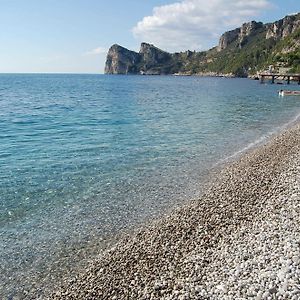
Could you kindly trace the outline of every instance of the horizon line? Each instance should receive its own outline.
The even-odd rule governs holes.
[[[0,75],[11,74],[26,74],[30,75],[39,74],[51,74],[55,75],[56,74],[75,75],[106,75],[103,73],[98,73],[80,72],[0,72]]]

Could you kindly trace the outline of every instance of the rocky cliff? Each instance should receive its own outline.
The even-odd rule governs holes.
[[[139,53],[129,50],[116,44],[111,47],[108,52],[106,61],[105,70],[105,74],[141,74],[154,75],[164,73],[162,70],[163,65],[165,65],[172,60],[172,55],[166,52],[161,50],[154,46],[146,43],[142,43],[140,49]]]
[[[105,68],[105,73],[110,74],[126,74],[135,73],[136,71],[136,65],[140,63],[141,59],[141,57],[138,53],[129,50],[116,44],[109,49],[107,56]]]
[[[221,36],[219,40],[219,44],[217,50],[220,51],[224,50],[225,49],[234,41],[238,39],[240,31],[240,28],[236,28],[236,29],[226,32]]]
[[[252,22],[245,23],[239,28],[237,28],[231,31],[225,32],[221,37],[219,41],[219,44],[217,49],[219,52],[225,49],[231,44],[236,41],[241,49],[245,43],[246,45],[249,36],[254,35],[261,29],[263,28],[263,23],[259,22],[251,21]]]
[[[266,24],[267,31],[266,36],[267,39],[273,38],[277,40],[284,38],[285,38],[296,31],[296,30],[300,29],[300,21],[299,14],[288,16],[280,20],[270,24]]]
[[[105,69],[105,74],[144,74],[148,75],[171,74],[228,74],[238,76],[246,76],[262,69],[271,64],[280,64],[293,70],[300,69],[300,13],[294,15],[288,16],[274,23],[264,24],[260,22],[252,21],[244,24],[240,27],[224,33],[220,38],[218,46],[207,51],[199,52],[189,51],[172,54],[159,49],[152,44],[142,43],[139,52],[131,51],[118,45],[113,45],[108,51]]]

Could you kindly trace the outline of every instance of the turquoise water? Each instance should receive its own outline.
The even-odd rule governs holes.
[[[45,278],[50,282],[61,271],[73,268],[74,259],[71,252],[84,253],[80,259],[92,257],[93,251],[84,251],[124,230],[167,211],[170,207],[197,196],[202,182],[209,170],[219,162],[276,131],[296,117],[300,111],[300,101],[298,97],[282,98],[277,96],[278,85],[261,85],[255,80],[218,78],[81,75],[4,75],[0,77],[0,279],[0,296],[11,298],[24,296],[23,291],[40,285]]]

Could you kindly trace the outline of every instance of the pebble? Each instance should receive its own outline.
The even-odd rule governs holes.
[[[132,299],[150,299],[154,300],[191,299],[227,300],[244,299],[300,299],[299,277],[300,273],[300,254],[299,250],[300,234],[299,226],[300,214],[300,126],[296,125],[280,135],[276,136],[266,144],[244,155],[237,161],[227,166],[217,174],[211,185],[200,198],[174,211],[162,219],[151,222],[133,234],[133,238],[121,239],[114,248],[95,261],[75,279],[64,284],[46,299],[113,299],[112,294],[119,300]],[[104,270],[98,273],[93,270]]]

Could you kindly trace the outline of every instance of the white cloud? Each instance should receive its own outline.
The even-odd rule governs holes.
[[[196,50],[205,49],[214,45],[219,35],[225,31],[239,26],[243,23],[251,20],[265,10],[272,6],[269,0],[182,0],[179,2],[154,8],[151,16],[144,17],[132,30],[135,37],[140,41],[152,43],[161,48],[169,51],[192,50]]]
[[[84,55],[85,56],[91,56],[96,55],[105,54],[107,53],[107,49],[104,47],[100,47],[102,46],[98,47],[89,51],[85,52]]]

